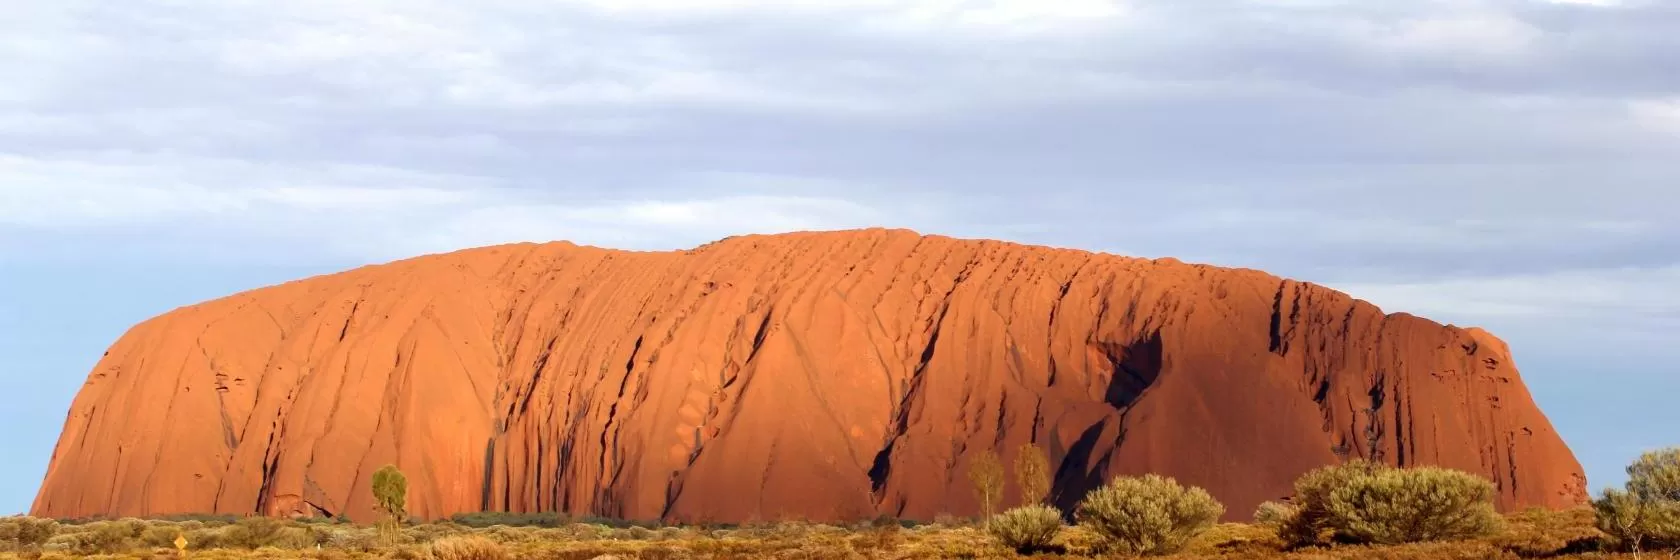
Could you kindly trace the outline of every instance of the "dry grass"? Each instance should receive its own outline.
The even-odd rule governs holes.
[[[557,521],[530,527],[494,526],[475,528],[448,522],[406,527],[396,545],[382,546],[373,527],[266,520],[232,523],[217,519],[176,521],[126,520],[58,524],[49,538],[29,537],[30,543],[0,539],[0,558],[54,559],[58,558],[159,559],[176,557],[171,541],[177,533],[188,536],[190,558],[209,560],[294,559],[353,560],[501,560],[509,558],[553,560],[588,560],[607,555],[627,559],[737,559],[758,558],[811,560],[844,559],[1001,559],[1021,557],[981,528],[960,520],[906,528],[894,523],[864,523],[847,527],[805,523],[784,523],[720,529],[689,527],[651,528]],[[1287,550],[1270,530],[1250,524],[1220,524],[1193,539],[1184,551],[1165,558],[1219,558],[1235,560],[1424,560],[1558,558],[1630,559],[1634,556],[1595,552],[1602,536],[1594,527],[1591,509],[1562,512],[1526,512],[1508,516],[1501,533],[1473,540],[1385,547],[1343,546]],[[1091,558],[1096,537],[1077,527],[1068,527],[1040,558]],[[27,533],[46,524],[17,518],[0,519],[0,536],[12,534],[12,527],[28,523]]]

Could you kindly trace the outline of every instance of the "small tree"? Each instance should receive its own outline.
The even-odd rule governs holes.
[[[1626,469],[1629,476],[1625,491],[1607,488],[1601,498],[1593,502],[1599,529],[1612,537],[1620,546],[1638,553],[1646,549],[1680,549],[1680,448],[1670,448],[1644,454]]]
[[[1076,514],[1079,523],[1097,535],[1101,548],[1125,554],[1144,555],[1171,554],[1184,548],[1192,538],[1212,527],[1226,509],[1202,488],[1182,486],[1173,479],[1151,474],[1140,478],[1122,477],[1090,492],[1079,505]]]
[[[1030,443],[1020,446],[1015,463],[1016,478],[1021,494],[1022,505],[1031,505],[1042,504],[1049,493],[1051,483],[1048,459],[1040,448]]]
[[[1626,485],[1627,491],[1644,500],[1655,501],[1680,501],[1680,448],[1669,448],[1645,453],[1625,470],[1630,477]]]
[[[372,489],[378,509],[385,515],[379,526],[388,543],[394,541],[403,519],[407,518],[406,505],[407,482],[405,475],[394,465],[386,465],[374,473],[372,479]]]
[[[980,453],[974,460],[970,467],[969,478],[974,486],[976,494],[981,502],[984,516],[990,518],[993,514],[995,505],[1000,501],[1004,482],[1004,469],[996,453],[988,449]]]

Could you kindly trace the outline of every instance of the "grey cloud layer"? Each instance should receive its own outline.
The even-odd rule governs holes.
[[[0,26],[0,64],[16,72],[0,89],[0,235],[40,242],[0,244],[7,258],[30,258],[74,240],[142,233],[217,255],[247,255],[258,245],[291,259],[375,260],[484,243],[561,237],[607,245],[673,248],[745,231],[885,225],[1263,268],[1320,281],[1362,285],[1491,279],[1555,287],[1561,273],[1663,270],[1680,262],[1680,56],[1680,6],[1630,1],[1607,7],[1538,2],[1145,1],[1114,2],[1001,2],[967,9],[912,2],[855,1],[779,8],[742,3],[716,11],[692,2],[453,3],[42,3]],[[1425,308],[1428,288],[1390,290]],[[1658,273],[1627,288],[1652,291]]]

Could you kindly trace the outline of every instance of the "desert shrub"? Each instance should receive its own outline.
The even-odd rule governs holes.
[[[202,528],[184,532],[188,543],[188,548],[194,550],[203,550],[227,548],[224,538],[224,528]],[[172,541],[168,546],[173,547]]]
[[[1500,518],[1493,505],[1495,487],[1491,481],[1465,472],[1435,467],[1387,469],[1353,479],[1331,492],[1327,506],[1331,527],[1339,538],[1356,543],[1391,544],[1459,540],[1491,534],[1499,528]]]
[[[72,550],[80,555],[111,554],[126,552],[134,548],[147,526],[137,519],[122,519],[124,520],[91,523],[75,534],[71,546]]]
[[[1042,505],[1029,505],[1010,509],[993,517],[986,525],[987,532],[1001,541],[1007,546],[1023,554],[1027,554],[1048,549],[1051,544],[1063,527],[1061,512],[1054,508]]]
[[[1276,530],[1292,523],[1298,512],[1298,508],[1292,505],[1271,501],[1261,503],[1254,514],[1253,520],[1256,525],[1271,528]]]
[[[434,560],[431,549],[429,545],[400,545],[391,550],[389,558],[392,560]]]
[[[867,533],[868,538],[867,545],[882,551],[890,551],[896,549],[904,540],[903,531],[904,527],[903,523],[893,516],[883,515],[877,517],[871,522],[871,526]],[[811,527],[806,527],[807,534],[811,533]]]
[[[156,517],[156,520],[174,523],[179,523],[193,521],[209,526],[216,526],[229,525],[235,523],[241,518],[237,515],[229,514],[186,513],[182,514],[173,514]]]
[[[1229,523],[1221,522],[1194,537],[1175,557],[1180,558],[1200,558],[1217,556],[1234,560],[1258,560],[1264,558],[1279,559],[1281,544],[1277,541],[1275,531],[1262,526],[1246,523]]]
[[[611,535],[614,530],[608,527],[597,525],[582,523],[573,523],[559,530],[566,532],[571,538],[582,539],[596,539],[605,538]]]
[[[604,526],[612,528],[626,528],[634,526],[638,526],[646,528],[658,528],[662,524],[657,520],[633,520],[617,519],[594,516],[583,516],[573,521],[580,523]]]
[[[1624,490],[1607,489],[1601,498],[1593,501],[1598,528],[1609,536],[1621,548],[1635,550],[1680,548],[1680,447],[1645,453],[1625,470],[1630,475]]]
[[[256,516],[242,519],[221,531],[223,546],[233,548],[257,549],[267,545],[273,541],[284,526],[282,521],[268,517]]]
[[[411,526],[404,530],[404,534],[414,542],[423,543],[438,540],[443,538],[471,532],[471,528],[451,523],[431,523]]]
[[[317,526],[297,526],[282,520],[268,517],[255,516],[242,519],[236,523],[218,530],[218,547],[229,548],[258,549],[262,548],[301,549],[330,542],[331,532]],[[189,536],[189,547],[193,542]]]
[[[1278,507],[1269,512],[1282,540],[1292,546],[1306,546],[1330,540],[1347,543],[1392,544],[1464,539],[1489,534],[1498,529],[1500,520],[1493,506],[1494,485],[1484,478],[1460,471],[1435,467],[1400,469],[1362,460],[1356,460],[1346,464],[1323,467],[1311,471],[1296,481],[1293,507]]]
[[[449,517],[452,522],[462,525],[475,528],[486,528],[498,525],[514,527],[559,527],[569,522],[568,517],[556,512],[523,513],[501,512],[472,512],[470,513],[459,513]]]
[[[1099,548],[1132,554],[1169,554],[1180,550],[1195,536],[1211,527],[1226,509],[1202,488],[1180,486],[1174,479],[1151,474],[1143,477],[1122,477],[1090,492],[1079,505],[1076,514],[1078,521],[1097,536]]]
[[[42,545],[58,533],[59,526],[56,521],[23,516],[0,519],[0,541],[9,542],[21,547],[34,547]]]
[[[176,537],[186,535],[184,530],[171,524],[156,524],[146,527],[139,538],[140,544],[154,548],[174,546],[173,542]]]
[[[368,551],[377,547],[379,543],[375,532],[364,528],[344,528],[327,531],[325,546],[336,549],[356,551]]]
[[[1390,468],[1359,458],[1344,464],[1321,467],[1310,471],[1298,478],[1294,485],[1294,505],[1292,509],[1280,511],[1292,514],[1282,518],[1278,530],[1280,539],[1290,546],[1305,546],[1320,543],[1332,531],[1330,527],[1329,498],[1334,490],[1345,486],[1351,481]]]
[[[1489,541],[1521,558],[1549,558],[1602,550],[1603,533],[1598,530],[1595,524],[1595,511],[1590,507],[1555,511],[1543,508],[1534,508],[1505,516],[1505,531]]]
[[[332,532],[328,529],[318,525],[294,526],[282,531],[275,545],[286,548],[302,549],[323,546],[332,540]]]
[[[435,541],[430,544],[431,557],[435,560],[503,560],[508,558],[508,554],[498,542],[479,536],[451,536]]]

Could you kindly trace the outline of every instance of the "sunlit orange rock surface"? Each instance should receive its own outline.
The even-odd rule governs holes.
[[[1382,311],[1335,291],[1258,272],[885,230],[736,237],[681,252],[625,252],[562,243],[509,245],[430,256],[284,284],[177,310],[134,327],[109,350],[75,398],[32,514],[64,517],[216,512],[373,517],[369,475],[391,462],[409,474],[411,512],[424,518],[477,510],[552,511],[674,521],[853,519],[888,514],[920,519],[979,510],[965,473],[977,451],[996,449],[1008,463],[1023,442],[1037,442],[1051,457],[1058,503],[1066,505],[1111,475],[1160,472],[1209,489],[1242,519],[1261,501],[1287,495],[1293,478],[1314,466],[1372,454],[1389,463],[1446,465],[1485,475],[1497,483],[1501,508],[1574,505],[1586,498],[1581,467],[1530,397],[1505,345],[1490,334]]]

